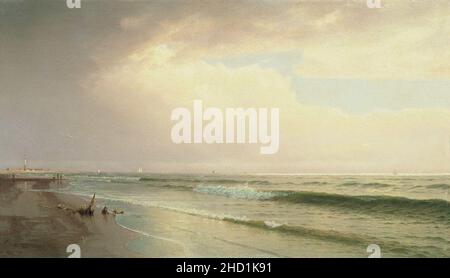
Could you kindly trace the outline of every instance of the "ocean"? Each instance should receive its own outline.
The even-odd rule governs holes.
[[[99,210],[105,205],[110,209],[124,210],[125,214],[115,216],[118,224],[141,235],[138,239],[129,242],[128,248],[149,257],[367,257],[372,254],[366,249],[372,244],[379,246],[382,257],[450,257],[450,204],[449,199],[450,183],[449,176],[427,175],[266,175],[231,175],[161,174],[77,173],[64,175],[67,179],[63,184],[45,190],[62,193],[83,196],[87,199],[95,193]]]

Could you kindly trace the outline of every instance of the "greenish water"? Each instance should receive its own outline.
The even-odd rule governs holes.
[[[99,200],[99,205],[125,210],[125,214],[117,217],[118,223],[124,227],[140,233],[142,237],[128,244],[130,248],[150,257],[368,257],[367,246],[374,243],[380,246],[382,257],[450,257],[450,204],[447,199],[450,187],[449,176],[334,176],[268,175],[176,175],[144,174],[136,175],[111,173],[101,175],[85,173],[67,175],[68,183],[49,190],[90,197],[95,191]]]

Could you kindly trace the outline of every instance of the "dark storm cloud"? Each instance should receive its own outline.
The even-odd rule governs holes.
[[[202,1],[82,1],[82,9],[68,9],[64,0],[31,1],[8,1],[2,0],[0,4],[0,121],[1,128],[0,139],[1,150],[0,155],[0,167],[7,166],[5,161],[19,161],[25,152],[31,159],[52,161],[83,160],[108,160],[121,157],[127,152],[129,157],[139,157],[140,149],[122,148],[130,141],[129,134],[135,132],[123,119],[88,93],[89,88],[82,87],[83,82],[98,71],[112,66],[134,48],[152,39],[162,29],[161,24],[169,24],[195,14],[212,17],[233,17],[240,18],[251,10],[252,1],[240,5],[236,2],[219,1],[208,4]],[[133,28],[123,28],[120,21],[125,18],[140,19],[140,24]],[[176,34],[177,39],[183,39],[183,34]],[[263,6],[267,15],[271,10]]]
[[[117,131],[115,115],[85,93],[80,84],[87,76],[97,70],[97,64],[93,59],[99,52],[102,58],[112,60],[125,44],[126,40],[115,42],[113,37],[119,35],[121,30],[119,25],[120,17],[124,14],[132,13],[138,6],[120,4],[116,7],[110,9],[100,6],[101,2],[87,3],[90,7],[77,10],[71,10],[67,8],[64,1],[1,1],[0,5],[1,9],[0,26],[0,120],[1,126],[0,143],[2,147],[0,154],[0,160],[16,160],[26,152],[31,159],[46,160],[95,159],[97,154],[94,150],[106,145],[107,137],[116,135]]]

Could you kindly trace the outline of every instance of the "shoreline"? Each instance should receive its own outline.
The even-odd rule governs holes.
[[[0,181],[0,257],[9,257],[32,258],[36,257],[65,258],[71,255],[65,251],[70,244],[79,244],[81,251],[81,257],[143,257],[142,255],[130,250],[127,246],[129,242],[140,237],[140,235],[122,227],[117,223],[114,215],[102,215],[99,209],[91,216],[84,216],[58,208],[59,203],[74,209],[86,204],[82,197],[74,195],[37,191],[30,191],[22,190],[21,187],[29,187],[30,183]],[[31,183],[32,189],[41,189],[51,186],[48,182]]]

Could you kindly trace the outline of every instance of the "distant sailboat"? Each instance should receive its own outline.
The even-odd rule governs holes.
[[[101,174],[101,170],[99,168],[97,171],[98,176],[99,175]]]
[[[139,168],[138,171],[138,173],[143,173],[143,169],[141,168]]]

